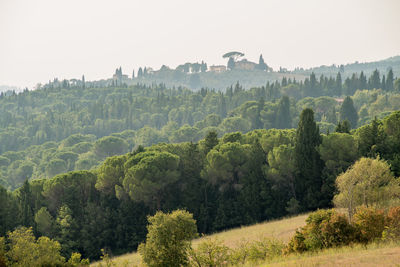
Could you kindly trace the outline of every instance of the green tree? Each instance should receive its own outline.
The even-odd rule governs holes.
[[[351,128],[350,123],[347,119],[343,121],[338,123],[335,129],[335,132],[342,133],[350,133]]]
[[[361,158],[351,167],[344,173],[337,177],[336,183],[339,193],[334,198],[334,204],[339,208],[346,208],[348,212],[349,218],[352,218],[354,212],[358,206],[363,205],[367,206],[376,205],[381,207],[387,205],[391,199],[400,193],[400,183],[395,179],[390,170],[390,166],[384,161],[379,159]]]
[[[100,139],[95,142],[94,147],[94,152],[100,157],[108,157],[116,155],[122,154],[128,151],[129,146],[126,142],[126,141],[121,138],[112,136],[108,136]]]
[[[350,122],[351,128],[356,128],[357,126],[358,119],[358,115],[353,103],[353,101],[348,95],[344,100],[340,109],[340,121],[348,120]]]
[[[149,226],[147,226],[148,232],[146,239],[146,243],[142,243],[138,249],[143,258],[143,260],[149,267],[166,266],[187,266],[189,262],[188,253],[191,248],[191,240],[197,236],[196,222],[193,218],[193,215],[186,211],[182,210],[177,210],[170,213],[165,213],[158,211],[154,216],[148,217]]]
[[[297,173],[295,181],[296,195],[302,207],[306,209],[314,209],[320,206],[321,191],[322,181],[321,177],[323,166],[323,162],[320,158],[317,148],[321,143],[322,139],[319,132],[319,128],[314,120],[314,114],[313,110],[308,108],[303,110],[300,116],[300,121],[296,132],[295,153],[295,157]]]
[[[33,234],[32,228],[19,227],[14,231],[8,233],[7,239],[9,243],[9,250],[6,254],[10,262],[10,266],[62,266],[65,262],[65,258],[61,256],[60,252],[61,248],[59,242],[51,240],[50,238],[43,236],[36,240]]]
[[[150,207],[157,210],[161,210],[161,203],[165,196],[167,186],[175,183],[179,178],[178,165],[179,167],[179,156],[166,152],[143,152],[136,155],[125,164],[126,174],[125,178],[123,181],[123,186],[127,193],[128,193],[132,200],[139,202],[143,202]],[[134,162],[138,162],[135,165],[131,166],[128,165]]]
[[[50,213],[48,211],[46,207],[42,207],[35,215],[34,220],[36,224],[36,228],[38,232],[42,235],[49,237],[53,237],[54,227],[54,220]]]
[[[277,129],[284,129],[291,128],[292,120],[291,121],[290,108],[290,101],[288,96],[283,96],[280,101],[278,105],[277,115],[276,122],[277,125],[276,126]]]

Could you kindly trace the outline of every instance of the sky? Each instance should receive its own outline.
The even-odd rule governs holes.
[[[180,64],[204,60],[208,65],[226,64],[223,54],[230,51],[242,51],[248,60],[257,62],[261,53],[266,63],[276,69],[280,67],[293,68],[380,60],[400,54],[400,0],[232,0],[107,0],[0,0],[0,85],[11,85],[32,88],[38,83],[45,83],[54,78],[64,79],[81,78],[84,73],[86,81],[110,78],[117,67],[121,66],[124,74],[131,75],[133,69],[146,66],[158,70],[163,64],[173,68]]]

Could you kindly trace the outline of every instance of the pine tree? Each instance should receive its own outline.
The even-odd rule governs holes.
[[[341,107],[340,112],[340,121],[348,120],[350,123],[351,128],[356,128],[358,120],[358,115],[352,100],[348,95],[344,100]]]
[[[135,77],[135,71],[133,69],[132,74],[132,79],[136,78]]]
[[[296,134],[295,153],[296,166],[297,174],[295,180],[295,186],[297,199],[305,210],[310,210],[318,208],[320,206],[320,202],[323,196],[321,196],[322,178],[321,178],[323,166],[324,164],[316,148],[322,143],[322,138],[320,134],[319,129],[314,119],[314,113],[312,109],[307,108],[302,111]]]

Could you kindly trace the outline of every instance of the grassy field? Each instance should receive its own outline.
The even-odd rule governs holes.
[[[303,226],[308,215],[300,215],[294,217],[262,223],[239,228],[214,234],[206,237],[216,238],[229,247],[233,248],[238,245],[243,241],[251,241],[260,239],[262,237],[273,237],[281,240],[287,242],[297,228]],[[123,255],[113,258],[113,262],[118,266],[140,266],[141,258],[137,252]],[[193,247],[196,247],[199,243],[203,241],[205,237],[201,237],[193,241]],[[95,262],[92,266],[99,266]]]
[[[273,261],[255,265],[256,266],[261,266],[265,267],[270,266],[276,267],[281,266],[364,266],[368,267],[377,266],[400,266],[400,243],[390,243],[388,244],[372,244],[366,247],[362,245],[358,245],[351,247],[347,247],[328,249],[315,253],[307,253],[300,255],[293,255],[278,258]]]
[[[359,245],[348,247],[329,249],[314,253],[306,253],[299,255],[294,254],[288,256],[280,257],[268,262],[245,265],[248,266],[334,266],[400,266],[400,243],[390,243],[388,244],[372,244],[367,246]],[[258,240],[262,237],[272,237],[287,242],[294,233],[296,229],[304,225],[308,214],[306,214],[280,220],[261,223],[255,225],[233,229],[197,239],[193,241],[193,247],[195,247],[207,237],[216,238],[229,247],[233,248],[239,245],[243,241],[251,241]],[[111,259],[115,266],[141,266],[141,259],[139,254],[135,252],[127,254]],[[90,266],[99,266],[99,263],[94,263]],[[102,266],[106,266],[104,262]]]

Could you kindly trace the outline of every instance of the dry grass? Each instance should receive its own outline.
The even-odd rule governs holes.
[[[206,237],[216,238],[222,241],[229,247],[233,248],[238,245],[243,241],[249,241],[258,240],[262,237],[273,237],[281,240],[287,242],[298,227],[305,225],[305,220],[309,214],[305,214],[289,218],[261,223],[250,226],[243,227],[230,230],[214,234]],[[113,262],[118,266],[140,266],[141,260],[140,255],[135,252],[113,258]],[[201,237],[193,241],[193,247],[196,247],[199,243],[203,241],[205,237]],[[90,266],[98,266],[98,263],[94,263]]]
[[[388,244],[373,244],[366,247],[362,245],[356,245],[352,247],[346,247],[323,250],[323,251],[315,253],[307,253],[299,255],[292,255],[285,257],[281,257],[271,262],[265,263],[257,266],[314,266],[364,266],[368,267],[377,266],[400,266],[400,247],[399,243],[390,243]]]
[[[400,243],[390,243],[388,244],[372,244],[367,247],[360,245],[355,245],[351,247],[346,247],[329,249],[314,253],[305,253],[300,255],[294,254],[277,258],[272,261],[254,265],[252,264],[245,265],[249,267],[254,266],[350,266],[396,266],[400,267]],[[245,227],[238,228],[214,234],[206,237],[216,238],[223,241],[225,245],[234,248],[243,241],[249,241],[258,240],[262,237],[273,237],[281,240],[287,242],[293,234],[296,229],[304,225],[307,214],[275,221],[267,222]],[[141,259],[139,254],[135,252],[113,258],[114,266],[141,266]],[[193,241],[193,247],[195,247],[206,238],[202,237]],[[99,266],[96,262],[91,266]]]

